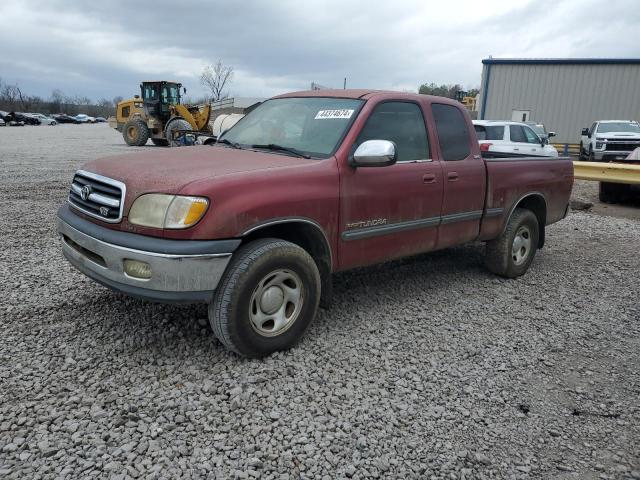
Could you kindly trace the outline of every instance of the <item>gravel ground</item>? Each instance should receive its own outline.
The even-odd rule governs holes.
[[[128,150],[119,135],[104,125],[0,128],[2,280],[0,356],[0,478],[69,478],[429,478],[445,479],[520,478],[585,479],[640,478],[640,309],[638,303],[640,221],[578,212],[548,229],[547,243],[524,278],[507,281],[488,274],[482,266],[482,245],[472,245],[335,276],[335,304],[320,314],[298,347],[262,360],[245,360],[225,351],[208,328],[205,307],[154,305],[110,292],[72,269],[62,258],[54,229],[56,208],[64,201],[72,172],[87,159]]]

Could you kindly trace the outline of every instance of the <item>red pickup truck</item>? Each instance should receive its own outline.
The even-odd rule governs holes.
[[[64,255],[75,267],[99,283],[128,295],[158,301],[207,302],[213,332],[225,346],[243,355],[257,357],[290,347],[302,336],[315,315],[320,301],[331,294],[331,273],[476,241],[486,241],[486,265],[495,274],[511,278],[524,274],[545,239],[545,227],[566,217],[573,180],[573,163],[567,159],[525,158],[482,159],[470,116],[460,104],[444,98],[412,94],[364,90],[293,92],[266,101],[222,135],[215,146],[166,149],[111,157],[90,162],[75,174],[67,201],[57,214]]]

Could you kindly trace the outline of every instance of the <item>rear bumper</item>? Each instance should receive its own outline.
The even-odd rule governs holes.
[[[112,289],[135,297],[153,301],[197,303],[209,301],[224,272],[233,252],[240,245],[240,240],[198,241],[183,241],[160,239],[108,229],[83,219],[71,212],[67,205],[58,211],[58,230],[61,240],[63,254],[72,265],[92,279]],[[151,278],[143,279],[128,275],[124,269],[124,260],[134,260],[148,264],[151,271]]]

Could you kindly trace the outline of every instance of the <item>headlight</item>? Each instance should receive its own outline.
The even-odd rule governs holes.
[[[162,194],[145,194],[137,198],[130,209],[128,219],[130,223],[142,226],[171,229],[180,229],[187,228],[196,224],[202,217],[206,211],[209,203],[206,198],[199,197],[181,196]]]
[[[596,142],[595,147],[597,149],[602,149],[604,145],[604,143],[602,142]]]

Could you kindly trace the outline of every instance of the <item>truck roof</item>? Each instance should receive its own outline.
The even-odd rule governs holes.
[[[377,95],[391,95],[398,98],[404,98],[418,100],[427,98],[440,103],[458,103],[453,100],[448,98],[429,95],[388,90],[362,89],[325,89],[323,90],[311,90],[292,92],[272,97],[275,98],[307,97],[322,97],[339,98],[362,99],[368,99]]]
[[[632,120],[598,120],[597,123],[638,123]]]

